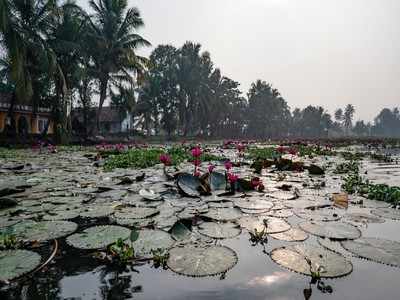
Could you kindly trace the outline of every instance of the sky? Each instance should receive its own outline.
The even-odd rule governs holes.
[[[130,6],[138,6],[146,25],[139,33],[153,44],[153,48],[139,51],[147,56],[154,47],[160,44],[171,44],[179,48],[187,40],[202,43],[202,49],[210,52],[215,66],[221,69],[223,74],[241,83],[241,89],[245,94],[253,81],[259,79],[265,80],[279,90],[288,103],[291,109],[298,107],[302,108],[309,104],[325,106],[332,115],[336,108],[352,103],[356,109],[355,119],[372,120],[382,108],[400,106],[400,1],[395,0],[207,0],[128,0]],[[86,6],[88,1],[78,0],[81,5]]]

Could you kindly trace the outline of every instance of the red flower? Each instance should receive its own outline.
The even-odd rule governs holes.
[[[280,153],[282,154],[285,153],[285,147],[281,146],[279,146],[279,148],[278,146],[276,150]]]
[[[297,150],[293,148],[290,148],[288,151],[288,153],[292,155],[296,155],[297,154]]]
[[[240,143],[239,142],[236,146],[236,147],[239,152],[243,152],[246,148],[246,146],[244,144]]]
[[[192,156],[196,158],[200,157],[202,153],[202,152],[201,148],[197,146],[198,147],[193,148],[191,151]]]
[[[162,163],[166,166],[170,165],[171,163],[171,157],[167,154],[161,154],[159,160],[160,158],[160,162]]]
[[[211,164],[209,164],[208,168],[208,172],[211,173],[212,173],[215,167],[215,165]]]
[[[231,184],[235,183],[238,179],[238,176],[232,173],[228,173],[227,176],[228,176],[228,180]]]
[[[197,159],[196,158],[193,162],[194,166],[196,166],[196,167],[200,165],[201,163],[201,161]]]
[[[251,182],[251,186],[255,189],[256,188],[263,183],[259,180],[261,179],[257,177],[253,177],[255,178],[252,178]]]
[[[199,173],[201,172],[195,171],[193,175],[196,177],[200,177],[201,174]]]
[[[232,168],[233,164],[232,166],[232,161],[231,163],[228,159],[227,161],[225,161],[224,165],[225,167],[228,171]]]

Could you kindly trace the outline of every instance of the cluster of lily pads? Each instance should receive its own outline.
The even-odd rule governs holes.
[[[336,166],[331,155],[301,155],[291,147],[275,147],[276,157],[255,158],[244,153],[250,151],[262,153],[264,145],[238,146],[207,147],[208,157],[216,160],[202,159],[203,149],[198,146],[186,149],[185,158],[174,163],[174,154],[182,150],[160,149],[155,151],[151,149],[130,150],[115,157],[137,151],[135,158],[150,150],[152,163],[139,168],[123,167],[104,168],[95,162],[100,156],[80,151],[55,153],[50,156],[36,152],[25,153],[23,160],[18,157],[0,160],[0,248],[0,282],[7,282],[37,270],[46,260],[37,249],[37,245],[50,246],[53,240],[62,241],[63,251],[81,251],[87,253],[103,252],[127,264],[139,259],[152,261],[179,274],[198,277],[222,274],[234,267],[240,258],[234,250],[225,245],[224,241],[248,233],[250,245],[264,244],[264,250],[274,262],[285,268],[312,277],[333,278],[351,274],[353,267],[351,260],[356,256],[392,266],[400,267],[400,243],[362,235],[365,225],[371,223],[379,224],[388,220],[400,220],[400,211],[392,208],[388,204],[367,199],[357,195],[346,195],[346,209],[336,203],[334,193],[340,192],[340,184],[334,182]],[[279,247],[266,251],[269,237],[281,243]],[[255,161],[262,162],[254,168]]]

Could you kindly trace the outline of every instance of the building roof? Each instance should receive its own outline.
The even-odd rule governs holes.
[[[8,111],[11,105],[12,94],[8,93],[0,92],[0,111]],[[33,112],[33,107],[29,105],[15,104],[13,109],[15,113],[16,112],[26,113]],[[37,109],[37,113],[44,113],[49,114],[52,110],[49,108],[40,107]]]

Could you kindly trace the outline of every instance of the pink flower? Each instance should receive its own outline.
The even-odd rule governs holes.
[[[232,161],[231,163],[228,159],[227,161],[225,161],[224,165],[225,167],[228,171],[232,168],[233,164],[232,166]]]
[[[196,166],[196,167],[200,165],[201,163],[201,161],[197,159],[196,158],[193,162],[194,166]]]
[[[215,165],[211,164],[209,164],[208,168],[208,172],[211,173],[212,173],[215,168]]]
[[[231,184],[235,183],[238,179],[238,176],[232,173],[228,173],[227,176],[228,176],[228,180]]]
[[[258,191],[260,192],[264,191],[265,187],[264,186],[262,183],[260,183],[257,188]]]
[[[201,148],[197,146],[198,147],[193,148],[191,151],[192,156],[196,158],[200,157],[202,153],[202,152]]]
[[[199,171],[195,171],[193,175],[196,177],[200,177],[200,175],[201,175]]]
[[[170,165],[171,163],[171,157],[167,154],[161,154],[159,160],[160,158],[160,162],[162,163],[166,166]]]
[[[254,189],[255,188],[257,187],[261,184],[263,183],[259,180],[261,179],[257,177],[255,177],[251,179],[251,185]]]
[[[236,147],[239,152],[243,152],[246,148],[246,146],[244,144],[240,143],[239,142],[236,146]]]
[[[297,150],[294,148],[290,148],[288,151],[288,153],[292,155],[296,155],[297,154]]]
[[[279,148],[278,146],[276,150],[280,153],[282,154],[285,153],[285,147],[281,146],[279,146]]]

